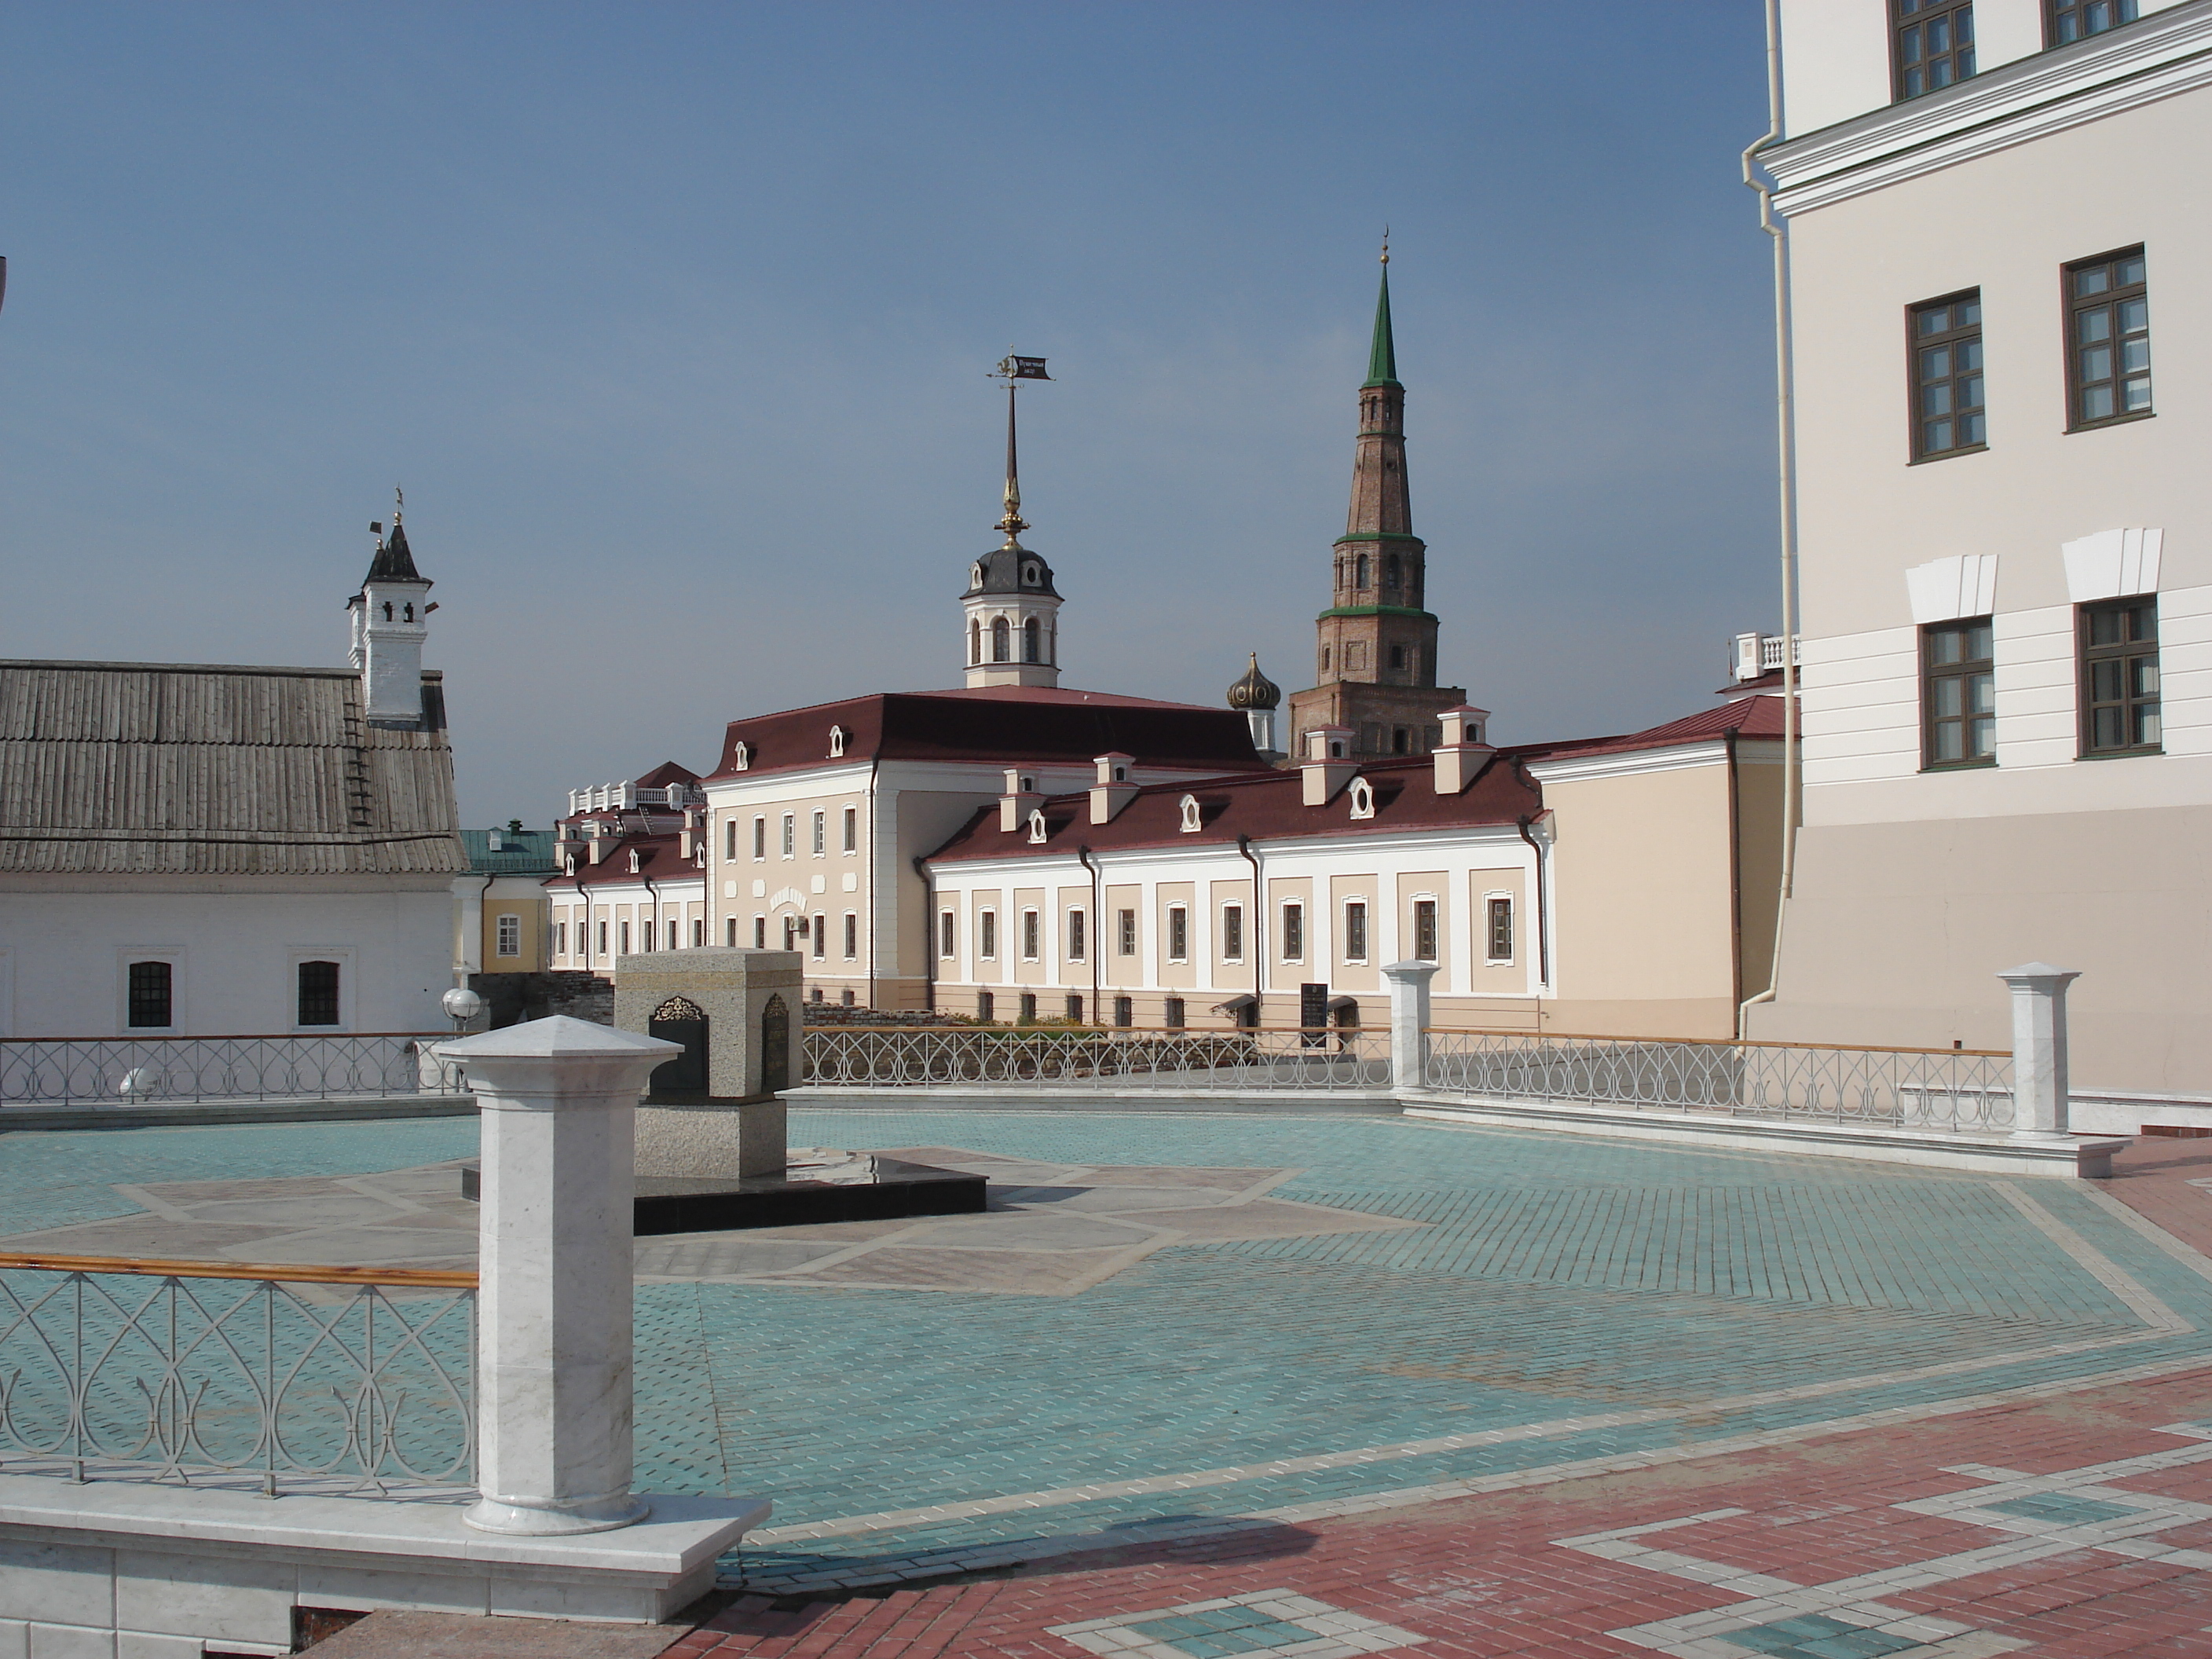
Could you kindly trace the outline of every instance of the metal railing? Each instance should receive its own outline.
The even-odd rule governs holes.
[[[0,1255],[0,1469],[74,1480],[118,1479],[243,1487],[264,1492],[456,1498],[474,1488],[475,1273]]]
[[[182,1101],[226,1101],[457,1093],[466,1087],[456,1066],[436,1054],[434,1045],[452,1041],[451,1033],[372,1033],[325,1036],[289,1035],[147,1038],[0,1038],[0,1105],[31,1103],[137,1104]]]
[[[1930,1050],[1433,1030],[1426,1032],[1425,1085],[1442,1091],[1525,1100],[1572,1102],[1638,1109],[1697,1111],[1946,1132],[2008,1132],[2014,1124],[2012,1056],[2004,1051]]]
[[[1200,1030],[1079,1027],[809,1028],[804,1032],[805,1081],[823,1087],[896,1087],[970,1084],[1072,1089],[1097,1088],[1220,1091],[1389,1089],[1391,1083],[1387,1032],[1358,1029]]]

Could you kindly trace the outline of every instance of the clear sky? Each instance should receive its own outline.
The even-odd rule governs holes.
[[[441,605],[426,660],[446,670],[465,820],[549,822],[571,787],[635,775],[667,758],[706,769],[727,719],[855,693],[958,684],[961,587],[999,513],[1001,404],[985,374],[1008,349],[1048,357],[1055,382],[1024,394],[1025,538],[1059,572],[1067,684],[1216,704],[1252,649],[1285,691],[1309,684],[1334,536],[1342,531],[1381,232],[1387,221],[1416,530],[1427,539],[1444,676],[1491,709],[1502,742],[1634,729],[1709,705],[1732,632],[1776,627],[1769,255],[1736,156],[1765,125],[1758,0],[1029,4],[48,3],[0,9],[0,250],[11,262],[0,344],[0,655],[255,663],[342,662],[344,616],[399,483],[414,552]]]

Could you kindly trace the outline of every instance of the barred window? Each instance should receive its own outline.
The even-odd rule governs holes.
[[[167,1028],[173,1024],[173,969],[170,962],[152,960],[130,963],[127,971],[127,1026],[133,1028]]]
[[[1987,617],[1928,626],[1923,629],[1923,701],[1925,764],[1929,769],[1991,764],[1995,763],[1993,630]]]
[[[1984,447],[1986,441],[1980,298],[1977,289],[1914,307],[1911,312],[1913,411],[1913,457],[1923,459]]]
[[[1304,951],[1304,908],[1302,903],[1286,902],[1281,907],[1281,939],[1283,959],[1286,962],[1303,961]]]
[[[1040,942],[1041,930],[1039,913],[1031,908],[1022,912],[1022,956],[1026,960],[1036,960],[1040,954]]]
[[[1487,923],[1486,960],[1494,963],[1510,962],[1514,954],[1513,901],[1509,896],[1494,896],[1488,899],[1486,906]]]
[[[1169,996],[1164,1000],[1164,1024],[1169,1030],[1181,1030],[1185,1028],[1187,1022],[1185,999],[1178,996]]]
[[[2081,607],[2080,617],[2082,752],[2090,755],[2157,752],[2162,743],[2156,599],[2144,596]]]
[[[995,1001],[993,992],[986,990],[977,993],[977,1017],[983,1021],[992,1021],[994,1018]]]
[[[1117,912],[1117,953],[1123,957],[1133,957],[1136,954],[1138,941],[1137,913],[1134,908],[1121,908]]]
[[[1070,1023],[1083,1024],[1085,1018],[1085,1000],[1080,994],[1068,994],[1065,999],[1066,1017]]]
[[[984,958],[996,958],[996,912],[986,909],[978,914],[978,956]]]
[[[1224,905],[1221,915],[1221,955],[1225,961],[1240,961],[1243,955],[1243,912],[1241,904]]]
[[[2068,364],[2072,402],[2071,427],[2075,429],[2152,414],[2146,263],[2142,249],[2138,247],[2067,267],[2069,346]]]
[[[1086,932],[1086,913],[1080,909],[1071,909],[1066,913],[1066,919],[1067,960],[1080,963],[1085,959],[1087,945]]]
[[[1179,962],[1186,959],[1188,953],[1188,915],[1184,906],[1170,906],[1167,912],[1167,953],[1170,960]]]
[[[1037,1018],[1037,1000],[1035,993],[1021,993],[1018,1002],[1018,1018],[1024,1023],[1032,1023]]]
[[[335,1026],[340,1023],[339,1002],[340,964],[335,961],[303,961],[297,965],[297,1024],[301,1026]]]
[[[1116,1027],[1127,1029],[1133,1026],[1133,1000],[1130,997],[1123,995],[1114,998],[1114,1023]]]
[[[1434,899],[1417,899],[1413,905],[1413,956],[1417,960],[1433,961],[1438,960],[1437,908]]]
[[[939,954],[942,958],[951,959],[956,954],[957,926],[955,911],[948,909],[939,912]]]
[[[1893,37],[1895,97],[1902,100],[1935,91],[1969,77],[1976,72],[1972,0],[1893,0]]]
[[[1364,901],[1348,901],[1344,907],[1344,957],[1348,962],[1364,962],[1368,955],[1367,905]]]

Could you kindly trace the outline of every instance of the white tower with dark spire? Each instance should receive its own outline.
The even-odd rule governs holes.
[[[1019,543],[1019,533],[1029,527],[1020,515],[1014,400],[1017,383],[1023,380],[1048,380],[1043,359],[1010,356],[999,365],[998,374],[1006,380],[1009,399],[1004,514],[996,527],[1006,535],[1002,546],[973,562],[963,603],[966,684],[972,688],[998,685],[1058,686],[1057,617],[1061,602],[1047,562]]]
[[[404,497],[395,509],[388,538],[379,523],[369,526],[377,538],[374,559],[361,589],[349,602],[351,665],[362,678],[366,719],[374,725],[415,727],[423,720],[422,670],[431,583],[416,572],[404,529]]]

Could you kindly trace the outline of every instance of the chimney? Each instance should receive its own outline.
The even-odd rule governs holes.
[[[1358,763],[1351,755],[1354,731],[1349,726],[1327,726],[1310,729],[1305,734],[1307,750],[1299,768],[1303,781],[1302,803],[1309,807],[1327,805],[1358,772]]]
[[[701,808],[688,805],[684,809],[682,827],[679,837],[679,857],[686,862],[694,860],[696,852],[702,843],[703,826]]]
[[[598,866],[612,844],[612,838],[602,834],[603,826],[594,824],[586,845],[588,860],[591,865]]]
[[[1036,775],[1018,768],[1008,768],[1004,771],[1005,789],[1000,799],[1000,828],[1002,833],[1010,833],[1018,830],[1026,830],[1030,814],[1042,804],[1045,796],[1037,790]]]
[[[1496,750],[1486,738],[1488,712],[1466,704],[1442,710],[1443,740],[1432,752],[1435,790],[1439,795],[1455,795],[1462,793],[1471,784]]]
[[[1138,787],[1129,781],[1133,764],[1133,757],[1114,750],[1095,757],[1096,781],[1090,792],[1090,822],[1097,825],[1112,821],[1139,793]]]

